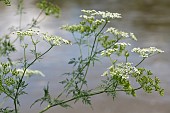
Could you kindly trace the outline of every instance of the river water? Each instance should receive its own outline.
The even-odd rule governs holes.
[[[170,68],[170,14],[169,16],[170,8],[170,0],[139,0],[141,1],[133,0],[105,0],[101,1],[97,0],[65,0],[57,2],[56,0],[57,4],[61,7],[62,11],[62,16],[58,19],[51,17],[46,17],[40,25],[41,31],[47,31],[52,34],[56,34],[65,37],[66,39],[70,39],[71,35],[64,31],[59,30],[59,27],[64,24],[73,24],[79,21],[80,10],[84,9],[107,10],[111,12],[117,12],[122,14],[123,18],[121,21],[116,21],[108,26],[113,26],[125,31],[130,31],[135,33],[138,38],[138,42],[130,42],[133,46],[138,47],[147,47],[154,46],[166,51],[162,54],[160,54],[148,59],[141,65],[153,70],[154,74],[158,76],[161,80],[161,85],[165,90],[165,96],[162,97],[155,93],[151,94],[147,94],[140,90],[136,98],[130,97],[123,93],[119,93],[117,97],[113,102],[111,98],[105,95],[96,96],[92,98],[93,108],[83,105],[79,103],[72,106],[74,108],[65,109],[57,107],[48,111],[47,113],[113,113],[170,113],[170,88],[169,90],[170,83],[170,79],[169,75],[170,71],[169,66]],[[39,97],[43,95],[42,90],[45,85],[50,81],[51,92],[53,95],[57,95],[61,89],[61,85],[57,84],[61,79],[62,77],[60,76],[62,73],[71,71],[71,67],[67,63],[70,58],[76,57],[77,53],[75,47],[65,46],[57,47],[50,52],[44,56],[43,61],[35,63],[31,68],[41,70],[47,77],[42,77],[38,76],[32,77],[29,81],[29,85],[27,89],[28,95],[26,95],[21,98],[22,102],[22,108],[21,113],[37,113],[41,108],[38,104],[29,109],[30,104]],[[17,12],[15,2],[12,6],[6,7],[0,4],[0,36],[8,32],[8,28],[12,26],[17,26],[19,22],[19,16],[15,13]],[[33,0],[25,1],[24,11],[26,12],[23,16],[22,26],[24,26],[28,23],[39,14],[40,10],[36,9]],[[106,62],[102,64],[96,64],[95,68],[90,69],[90,74],[89,80],[90,86],[94,86],[100,78],[101,73],[107,68],[109,62]],[[22,51],[20,48],[17,53],[12,57],[15,59],[20,58]],[[135,62],[140,59],[136,56],[132,56],[131,60]],[[41,45],[40,50],[41,51],[45,50],[48,46],[46,45]],[[30,56],[30,62],[33,58]]]

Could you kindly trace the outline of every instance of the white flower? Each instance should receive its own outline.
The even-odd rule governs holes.
[[[114,35],[123,37],[128,38],[129,36],[130,35],[126,32],[124,32],[112,27],[108,28],[106,31],[106,33],[110,33]]]
[[[125,79],[128,79],[129,77],[130,76],[134,73],[140,74],[140,71],[135,67],[131,65],[133,64],[128,62],[126,63],[119,63],[115,65],[117,66],[110,66],[108,69],[108,71],[106,71],[101,75],[104,76],[109,76],[107,75],[116,76],[120,76]]]
[[[151,47],[149,48],[141,48],[143,49],[139,48],[134,48],[133,47],[132,52],[138,53],[141,57],[146,58],[152,55],[158,53],[160,53],[165,52],[161,50],[156,48],[157,47]]]
[[[82,12],[89,16],[100,16],[104,19],[108,20],[117,18],[121,18],[121,14],[117,13],[112,13],[108,11],[104,11],[106,12],[102,11],[88,10],[81,10]]]
[[[118,49],[113,49],[109,48],[111,49],[103,50],[101,53],[102,56],[107,56],[107,57],[111,55],[111,54],[117,50]]]
[[[27,29],[29,30],[21,31],[17,31],[12,33],[15,34],[15,33],[19,36],[34,36],[39,35],[39,30]]]
[[[115,28],[111,27],[107,29],[106,32],[106,33],[110,33],[116,36],[120,36],[126,38],[130,37],[131,38],[136,41],[137,41],[137,39],[135,35],[133,34],[135,33],[129,33],[122,31],[119,30]]]
[[[137,39],[135,35],[133,34],[135,33],[130,33],[131,38],[136,41],[137,41]]]
[[[96,18],[93,16],[81,15],[80,16],[80,17],[86,19],[86,20],[90,19],[94,20]]]
[[[50,43],[52,45],[57,46],[61,46],[61,44],[71,44],[71,42],[62,38],[62,37],[57,36],[49,35],[46,33],[43,34],[43,39]]]
[[[126,46],[130,46],[132,44],[123,42],[121,43],[115,43],[115,45],[119,45]]]

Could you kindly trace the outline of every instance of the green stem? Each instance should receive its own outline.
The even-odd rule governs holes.
[[[23,0],[19,0],[18,8],[19,12],[19,17],[20,15],[19,20],[19,31],[22,31],[21,27],[22,25],[22,15],[23,11],[22,13],[23,9]],[[14,39],[12,43],[12,44],[16,42],[17,41],[19,37],[18,37]],[[13,32],[8,33],[11,34]]]
[[[83,66],[79,72],[72,80],[65,88],[59,95],[58,97],[60,97],[70,86],[79,75],[83,70],[87,67],[86,71],[87,69],[87,72],[92,58],[94,57],[96,53],[93,54],[94,49],[96,42],[97,38],[99,35],[103,30],[107,23],[108,22],[106,22],[99,32],[95,35],[95,37],[92,48],[89,58],[88,62]],[[86,72],[86,74],[84,77],[84,80],[87,74]],[[82,88],[82,84],[80,87]]]
[[[82,50],[81,43],[82,35],[79,43],[77,39],[74,34],[75,33],[72,33],[73,37],[76,42],[77,46],[78,44],[80,54],[81,60],[82,58]]]
[[[108,49],[114,45],[115,45],[116,42],[117,43],[120,39],[120,38],[115,41],[115,43],[113,43],[113,44],[106,48],[98,51],[93,54],[90,58],[89,61],[97,54],[102,52],[103,50],[107,50]],[[89,66],[88,62],[87,62],[83,68],[84,69],[88,64]],[[85,71],[88,72],[88,69]],[[79,88],[82,88],[82,84],[81,87]],[[88,65],[87,69],[89,67]],[[82,69],[81,73],[83,71]],[[87,75],[87,74],[88,73],[84,74]],[[85,80],[85,77],[84,78]]]
[[[139,66],[146,58],[145,56],[139,63],[135,65],[135,67]]]
[[[103,30],[106,26],[107,25],[107,21],[106,21],[102,28],[100,30],[95,36],[94,42],[93,43],[91,52],[89,57],[89,61],[87,62],[87,66],[83,80],[84,81],[87,75],[90,64],[91,60],[96,54],[96,52],[93,53],[94,49],[96,51],[98,44],[98,42],[96,45],[97,39],[98,37]],[[80,87],[81,90],[83,86],[83,82]]]
[[[103,50],[107,50],[108,49],[114,45],[115,45],[115,43],[116,43],[120,40],[119,38],[116,42],[110,46],[102,50],[100,50],[94,53],[93,56],[89,57],[92,58],[97,54],[103,51]],[[89,67],[89,64],[85,65],[88,67],[87,68],[86,70],[84,79],[85,79],[88,71]],[[80,88],[81,90],[82,88],[83,83]],[[111,57],[110,60],[112,61]],[[96,48],[96,50],[97,50],[97,49]],[[90,60],[91,60],[91,59],[90,58]],[[87,65],[88,65],[88,66],[87,66]]]
[[[23,6],[23,0],[19,0],[19,3],[18,7],[20,16],[19,23],[19,30],[21,31],[22,20],[22,16]]]
[[[125,57],[125,61],[127,64],[128,60],[128,57],[126,55]]]
[[[34,61],[35,62],[44,55],[48,52],[53,48],[52,44],[51,47],[42,54],[34,59],[30,64],[26,65],[26,55],[24,54],[25,61],[23,62],[25,63],[24,66],[25,66],[23,72],[23,73],[19,81],[18,86],[16,89],[15,97],[14,98],[15,112],[18,113],[17,107],[17,103],[19,94],[19,90],[21,86],[21,84],[22,82],[27,69],[32,65],[33,65]],[[25,52],[24,51],[24,53],[25,53]]]
[[[8,93],[5,89],[3,85],[1,86],[2,88],[2,92],[4,93],[13,100],[14,100],[14,96],[13,98],[12,95],[8,94]]]
[[[27,61],[25,60],[27,59],[26,56],[26,44],[24,47],[24,71],[22,76],[19,80],[18,87],[17,86],[16,91],[14,99],[15,113],[18,113],[17,104],[19,93],[19,89],[22,82],[22,80],[25,74],[26,70]]]
[[[38,113],[42,113],[55,106],[59,105],[64,104],[77,99],[78,98],[84,97],[87,96],[91,96],[103,93],[106,91],[100,91],[98,92],[92,93],[88,95],[83,95],[77,96],[72,98],[59,103],[51,105],[47,107],[43,110]]]
[[[99,32],[95,35],[95,37],[92,48],[90,56],[91,57],[93,53],[97,39],[97,38],[103,30],[107,24],[107,20],[106,22]]]
[[[31,39],[34,46],[34,50],[32,51],[35,53],[32,53],[36,56],[34,57],[37,58],[37,48],[36,44],[37,44],[33,39],[31,35]]]
[[[35,26],[37,24],[38,20],[44,11],[44,9],[42,9],[38,16],[36,18],[33,22],[30,27],[31,28]]]
[[[117,39],[113,44],[108,47],[103,49],[96,52],[96,54],[101,53],[101,52],[110,48],[116,44],[118,42],[119,42],[120,39]]]
[[[16,113],[18,113],[17,104],[17,99],[14,99],[15,112]]]
[[[138,66],[147,58],[149,57],[144,57],[139,63],[134,66],[136,67]],[[150,52],[149,56],[152,57],[153,56],[157,54],[154,54],[152,55]],[[156,53],[158,54],[160,53]]]
[[[91,94],[81,95],[77,96],[67,100],[63,101],[62,102],[47,106],[44,110],[43,110],[38,113],[43,113],[53,107],[58,106],[56,105],[60,105],[76,100],[77,98],[88,97],[89,97],[97,95],[104,93],[107,93],[115,91],[131,91],[129,90],[122,90],[124,89],[120,90],[115,90],[117,89],[113,90],[105,90],[89,93]],[[139,87],[133,90],[138,90],[142,88],[143,87]],[[114,86],[117,87],[117,86],[118,85]]]

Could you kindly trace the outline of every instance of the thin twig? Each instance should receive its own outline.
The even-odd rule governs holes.
[[[145,56],[139,63],[135,65],[135,67],[139,66],[146,58]]]

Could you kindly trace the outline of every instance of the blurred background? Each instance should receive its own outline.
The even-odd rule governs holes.
[[[91,9],[115,12],[121,13],[123,18],[119,21],[115,21],[107,26],[112,26],[124,31],[129,32],[133,32],[137,36],[138,40],[137,42],[130,42],[133,47],[147,47],[154,46],[161,49],[165,51],[163,54],[160,54],[146,60],[141,66],[144,66],[154,71],[152,72],[161,79],[161,85],[165,90],[165,96],[161,97],[156,93],[151,94],[147,94],[142,91],[138,91],[137,96],[135,98],[127,95],[123,93],[119,93],[116,99],[113,102],[112,98],[105,95],[99,95],[92,98],[93,110],[91,107],[81,104],[81,102],[76,104],[72,104],[73,108],[65,109],[58,107],[49,110],[47,113],[115,113],[170,113],[170,79],[169,75],[170,71],[170,15],[170,0],[53,0],[61,9],[61,17],[57,19],[54,17],[46,17],[40,25],[41,31],[47,32],[61,36],[72,41],[72,37],[70,33],[60,30],[59,28],[61,25],[78,23],[80,19],[78,15],[81,15],[81,9]],[[62,87],[58,82],[62,80],[62,75],[63,73],[71,71],[71,67],[67,63],[70,59],[77,56],[76,47],[61,46],[54,49],[46,55],[44,57],[42,61],[36,63],[30,68],[40,70],[47,76],[43,77],[38,76],[32,77],[28,82],[30,83],[27,89],[28,95],[26,95],[21,98],[22,102],[21,104],[22,106],[21,113],[36,113],[42,108],[37,104],[30,109],[30,105],[39,97],[43,96],[43,87],[50,81],[50,85],[51,93],[55,96],[61,91]],[[9,32],[9,28],[12,26],[18,26],[19,22],[19,15],[17,15],[17,4],[14,0],[12,6],[8,7],[0,3],[0,36],[4,35],[4,34]],[[22,23],[22,27],[26,25],[31,22],[32,18],[36,18],[40,11],[35,5],[37,1],[35,0],[25,0],[24,5],[24,11]],[[109,62],[104,62],[102,63],[97,63],[95,68],[90,69],[88,80],[89,78],[90,87],[94,87],[100,79],[100,76],[103,72],[109,66]],[[15,59],[19,58],[22,54],[22,50],[20,48],[12,58]],[[131,59],[135,64],[140,59],[138,56],[132,56]],[[46,49],[48,45],[41,45],[40,52]],[[31,55],[30,60],[31,62]]]

